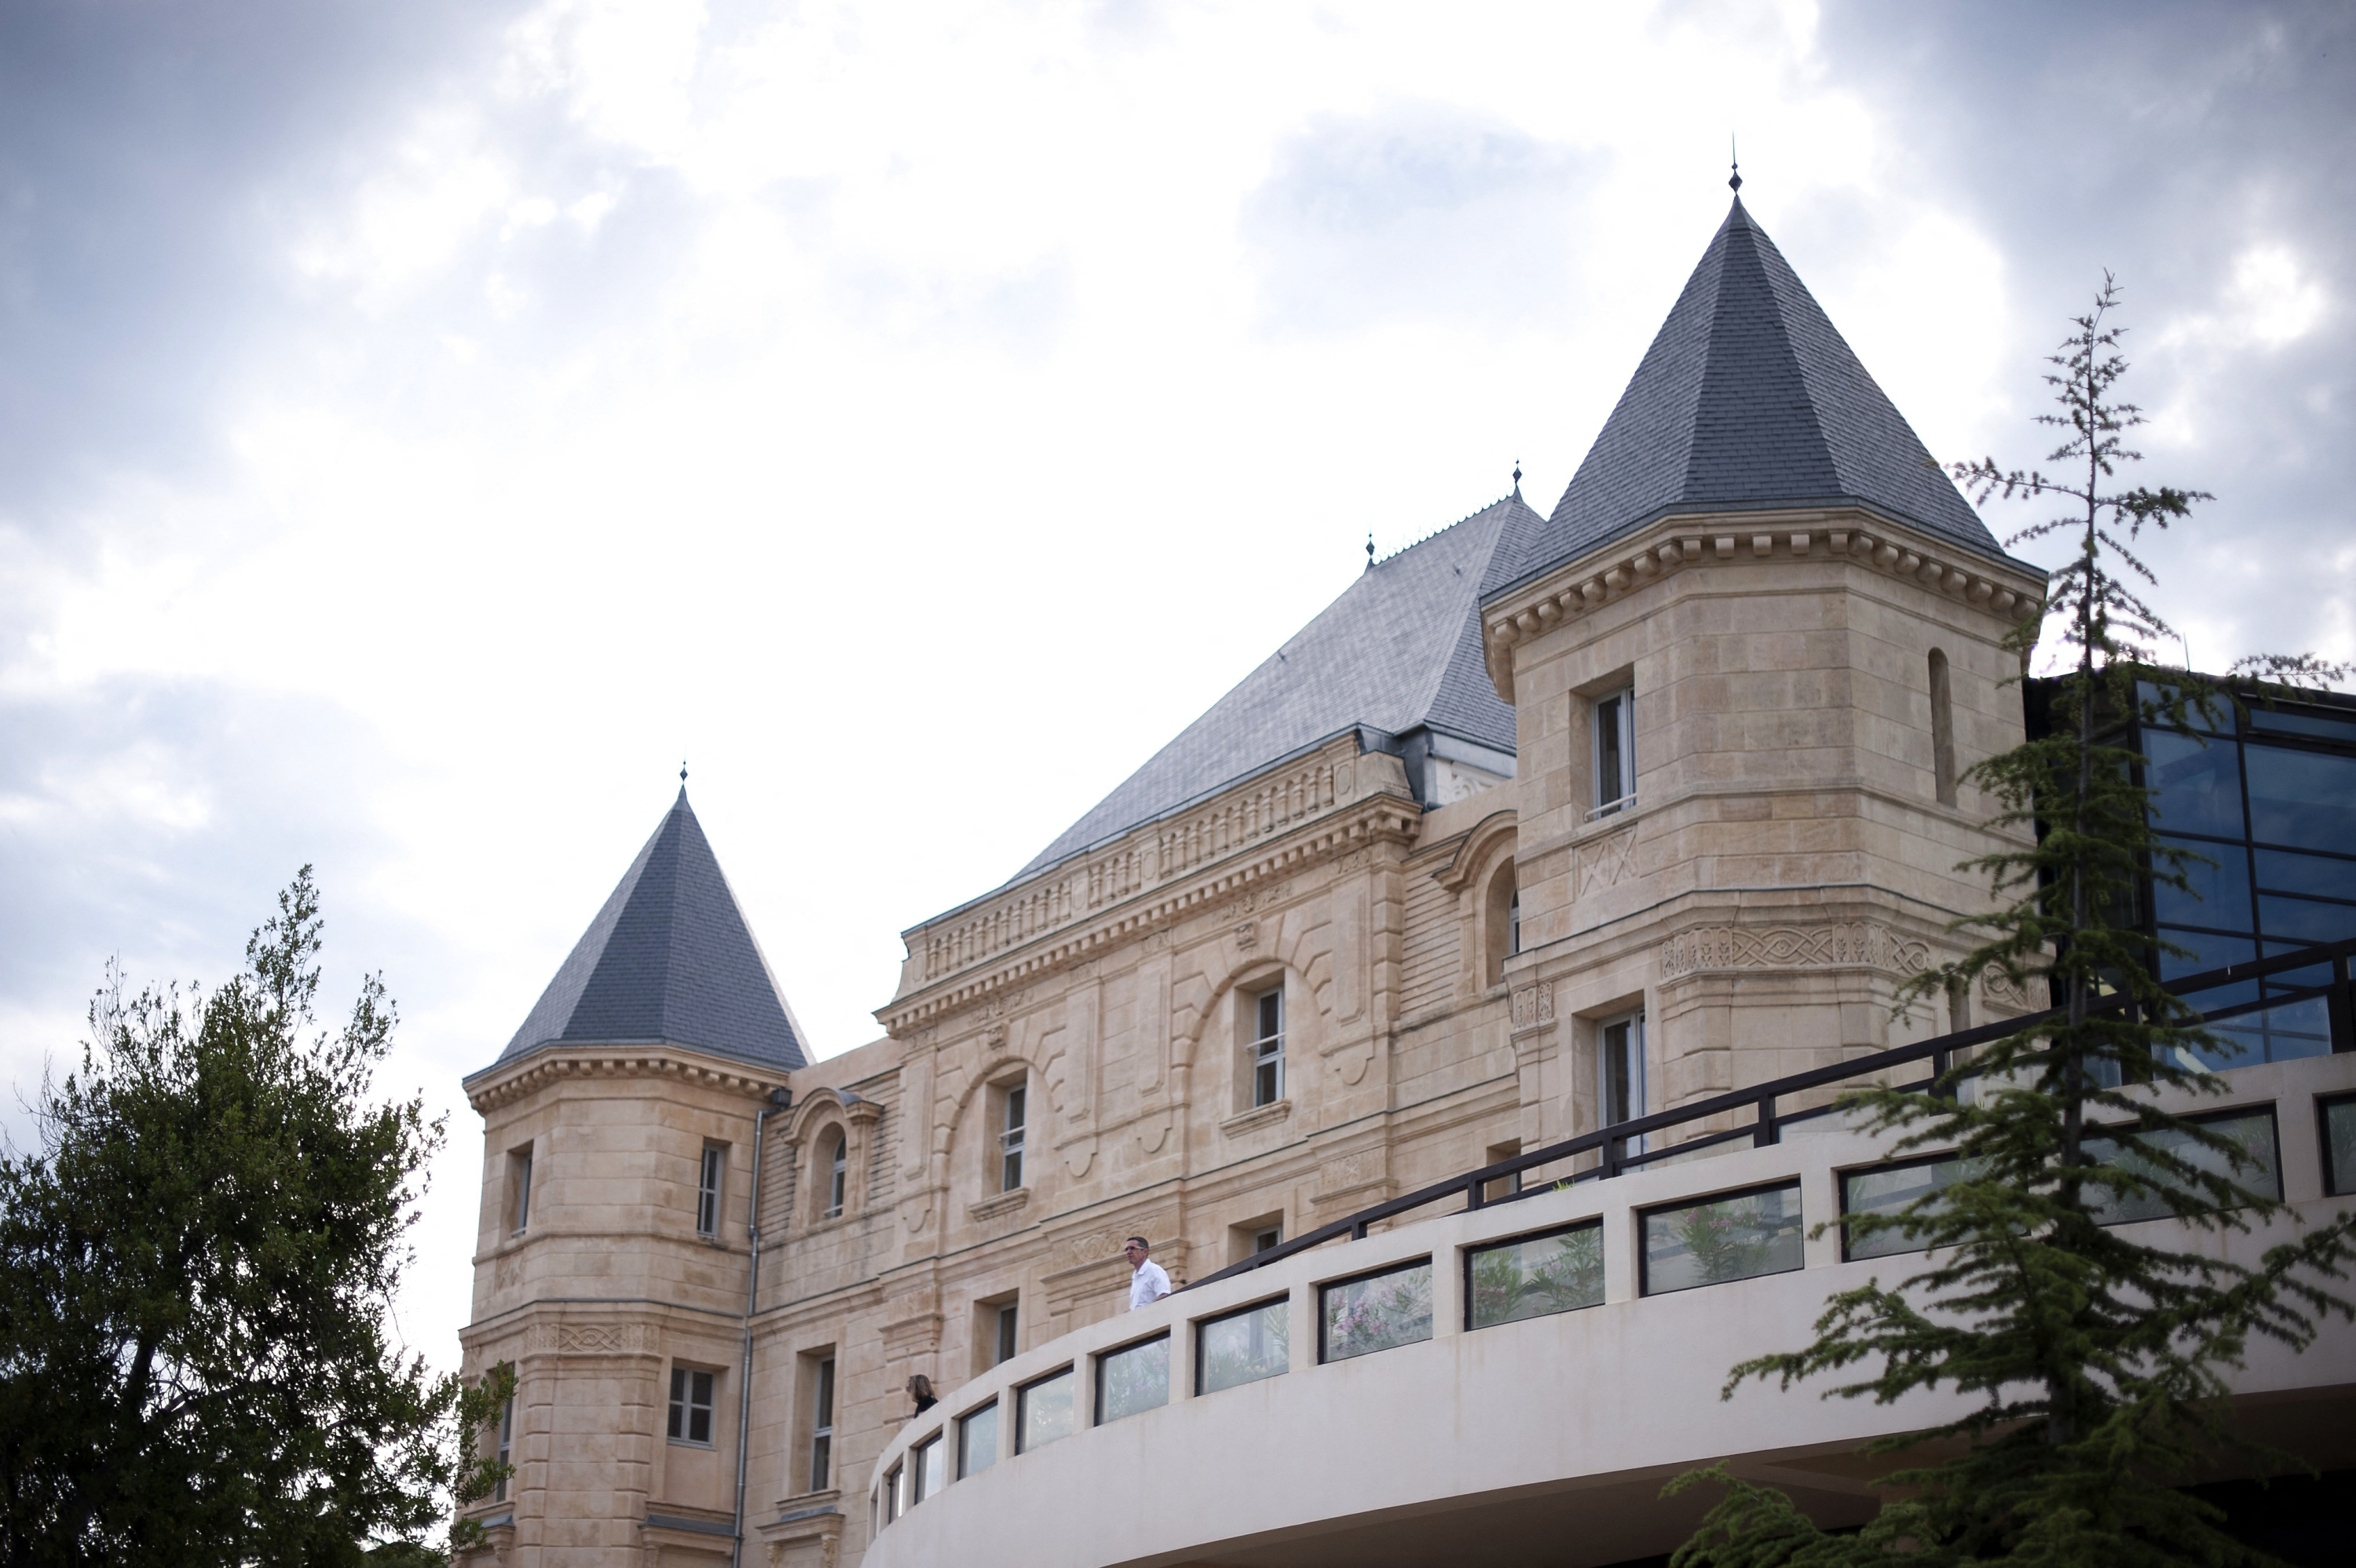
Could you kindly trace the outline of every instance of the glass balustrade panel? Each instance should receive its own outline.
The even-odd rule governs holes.
[[[1197,1363],[1198,1392],[1206,1393],[1284,1373],[1289,1371],[1289,1300],[1281,1298],[1202,1323],[1198,1329]]]
[[[1323,1360],[1335,1361],[1430,1339],[1432,1335],[1432,1265],[1429,1259],[1375,1275],[1323,1285],[1320,1293]]]
[[[991,1467],[999,1456],[999,1403],[995,1401],[962,1418],[958,1424],[958,1473],[961,1477],[973,1475]]]
[[[1479,1328],[1600,1305],[1604,1301],[1604,1269],[1601,1221],[1475,1249],[1468,1256],[1468,1325]]]
[[[1170,1392],[1170,1337],[1166,1335],[1107,1354],[1098,1359],[1097,1424],[1101,1424],[1167,1404]]]
[[[1074,1429],[1075,1402],[1075,1377],[1071,1368],[1026,1386],[1020,1391],[1018,1403],[1018,1453],[1028,1452],[1071,1435]]]
[[[1643,1216],[1644,1273],[1644,1294],[1655,1295],[1800,1269],[1802,1265],[1803,1226],[1798,1182],[1770,1189],[1651,1211]]]

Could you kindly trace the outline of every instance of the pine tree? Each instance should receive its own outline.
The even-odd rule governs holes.
[[[2124,372],[2116,284],[2109,276],[2051,361],[2057,473],[2001,469],[1991,460],[1954,466],[1976,497],[2056,498],[2067,508],[2014,539],[2075,538],[2044,611],[2015,633],[2024,664],[2044,622],[2057,626],[2073,667],[2053,684],[2050,731],[1969,770],[2019,843],[1966,864],[1991,878],[1996,912],[1957,923],[1973,945],[1960,959],[1915,977],[1907,997],[1940,994],[1989,971],[2054,997],[2055,1014],[1957,1062],[1928,1094],[1870,1087],[1846,1097],[1853,1115],[1893,1152],[1952,1151],[1951,1180],[1897,1212],[1846,1218],[1852,1242],[1898,1235],[1928,1255],[1895,1286],[1876,1280],[1831,1298],[1808,1347],[1736,1366],[1724,1392],[1754,1377],[1791,1386],[1824,1373],[1844,1378],[1826,1393],[1885,1403],[1936,1388],[1975,1402],[1963,1417],[1868,1446],[1896,1463],[1879,1514],[1858,1533],[1823,1533],[1783,1495],[1716,1469],[1679,1477],[1672,1490],[1716,1480],[1727,1492],[1675,1560],[1676,1568],[1987,1563],[2106,1565],[2264,1562],[2223,1531],[2222,1512],[2181,1487],[2223,1458],[2275,1473],[2298,1465],[2235,1434],[2224,1379],[2257,1336],[2304,1349],[2324,1319],[2356,1315],[2333,1287],[2356,1254],[2356,1215],[2267,1248],[2254,1267],[2129,1236],[2103,1220],[2127,1206],[2176,1214],[2197,1230],[2246,1232],[2283,1219],[2286,1206],[2248,1185],[2254,1153],[2221,1133],[2158,1108],[2152,1092],[2221,1093],[2197,1051],[2231,1051],[2202,1029],[2197,1007],[2163,990],[2136,912],[2143,877],[2188,890],[2190,856],[2155,836],[2139,758],[2116,738],[2128,716],[2195,733],[2234,692],[2158,663],[2153,647],[2171,634],[2135,587],[2154,578],[2136,551],[2142,533],[2188,517],[2201,492],[2121,486],[2115,470],[2140,458],[2125,442],[2143,416],[2116,394]],[[2244,660],[2239,689],[2310,683],[2339,673],[2305,656]]]

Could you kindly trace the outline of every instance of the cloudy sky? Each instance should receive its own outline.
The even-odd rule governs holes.
[[[456,1080],[493,1058],[667,805],[683,757],[699,814],[820,1054],[864,1042],[896,980],[900,929],[999,883],[1333,596],[1362,565],[1495,499],[1518,459],[1542,510],[1558,495],[1723,213],[1728,136],[1740,133],[1747,202],[1938,456],[2037,457],[2038,360],[2109,267],[2125,282],[2152,479],[2214,491],[2194,527],[2156,549],[2166,610],[2206,667],[2261,646],[2356,656],[2355,14],[2342,5],[1299,5],[731,3],[21,0],[0,9],[0,1067],[20,1096],[77,1051],[82,1004],[112,955],[135,977],[220,978],[295,866],[318,866],[338,993],[381,967],[406,1019],[384,1085],[451,1113],[403,1328],[444,1363],[465,1311],[480,1152]]]

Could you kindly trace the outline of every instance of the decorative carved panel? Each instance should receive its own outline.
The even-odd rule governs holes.
[[[1704,970],[1785,969],[1821,967],[1869,967],[1908,977],[1930,965],[1928,944],[1897,936],[1886,927],[1871,923],[1846,923],[1813,926],[1707,927],[1678,933],[1664,944],[1661,958],[1662,973],[1668,979]]]

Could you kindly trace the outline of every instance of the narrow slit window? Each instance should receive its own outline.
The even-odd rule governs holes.
[[[1590,817],[1608,816],[1634,806],[1636,787],[1633,736],[1633,691],[1623,690],[1598,699],[1593,709],[1595,800]]]
[[[1016,1353],[1018,1332],[1017,1303],[1010,1302],[999,1307],[996,1313],[994,1365],[1011,1360]]]
[[[714,1372],[675,1367],[671,1378],[668,1431],[669,1440],[707,1446],[712,1443],[714,1382]]]
[[[847,1183],[847,1139],[841,1132],[836,1132],[829,1143],[827,1203],[823,1217],[830,1219],[841,1217],[844,1210]]]
[[[697,1232],[709,1238],[719,1233],[722,1181],[724,1166],[724,1149],[715,1146],[706,1146],[701,1155],[697,1212]]]
[[[512,1193],[511,1231],[519,1235],[526,1231],[530,1219],[533,1169],[533,1151],[529,1146],[510,1156],[510,1182]]]
[[[1280,987],[1260,995],[1255,1001],[1255,1036],[1249,1051],[1252,1083],[1251,1104],[1256,1107],[1273,1104],[1284,1097],[1284,1046],[1283,994]]]
[[[810,1490],[814,1492],[827,1490],[831,1479],[831,1440],[833,1435],[835,1394],[835,1358],[829,1356],[817,1363],[811,1435]]]
[[[1928,655],[1928,673],[1932,726],[1933,781],[1937,801],[1952,806],[1957,803],[1957,786],[1949,663],[1944,652],[1934,649]]]
[[[1641,1011],[1601,1023],[1598,1031],[1601,1125],[1612,1125],[1636,1118],[1645,1113],[1644,1016]]]
[[[1003,1124],[1000,1137],[1001,1145],[1001,1191],[1012,1191],[1023,1186],[1027,1089],[1025,1083],[1017,1082],[1006,1089],[1004,1097]]]
[[[496,1461],[502,1470],[495,1487],[493,1500],[499,1503],[508,1500],[509,1478],[506,1471],[510,1463],[515,1401],[512,1395],[503,1403],[497,1431]]]

